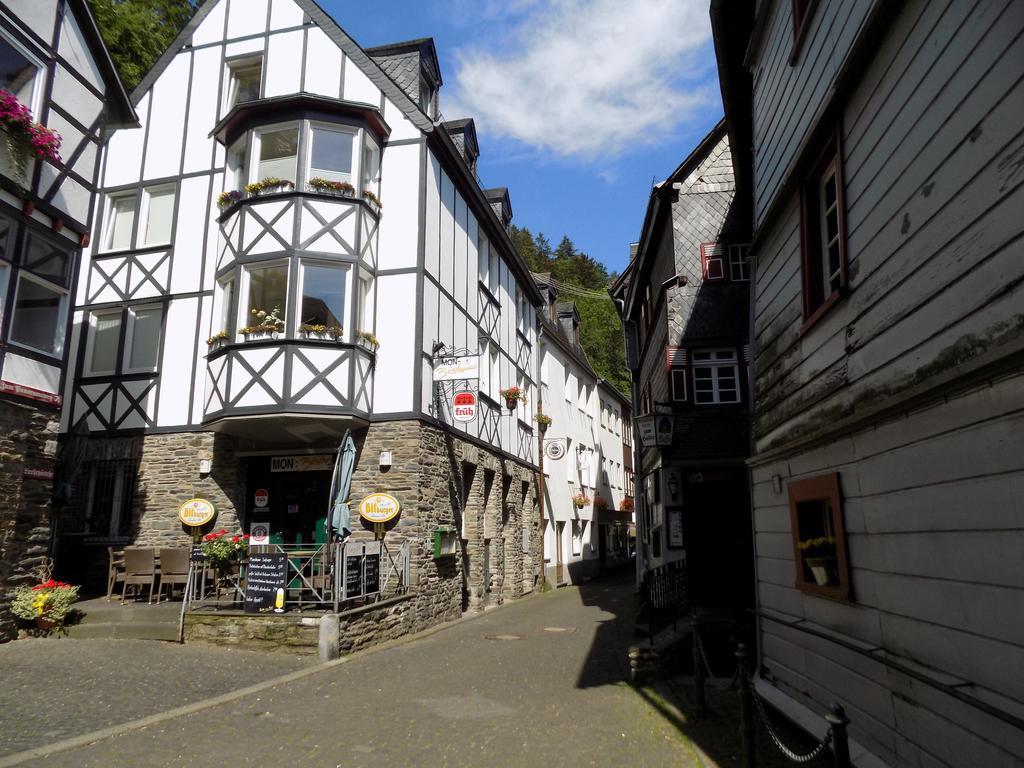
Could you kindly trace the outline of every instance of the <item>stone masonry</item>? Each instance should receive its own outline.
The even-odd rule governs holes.
[[[17,631],[16,620],[10,612],[13,591],[17,586],[33,583],[40,575],[48,554],[51,528],[50,516],[53,484],[51,480],[24,477],[25,470],[54,470],[57,448],[58,414],[53,410],[7,401],[0,401],[0,523],[0,642],[14,638]]]

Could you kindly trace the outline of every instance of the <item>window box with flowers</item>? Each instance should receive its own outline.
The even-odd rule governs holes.
[[[524,404],[528,401],[525,393],[519,386],[514,386],[499,390],[499,395],[505,402],[506,406],[510,411],[515,409],[520,402]]]
[[[268,177],[246,185],[245,190],[250,197],[256,197],[269,194],[288,192],[294,190],[294,182],[274,177]]]
[[[539,411],[534,417],[538,425],[538,428],[541,434],[544,434],[553,422],[553,419],[549,416]]]
[[[363,199],[374,212],[379,214],[382,207],[382,204],[378,197],[370,190],[364,190],[362,194]]]
[[[299,326],[299,332],[301,337],[308,340],[317,340],[338,342],[342,340],[343,334],[343,329],[341,326],[317,324],[303,324]]]
[[[375,353],[379,347],[380,343],[376,336],[372,332],[356,330],[355,335],[356,343],[374,353]]]
[[[77,600],[79,587],[63,582],[50,579],[31,587],[25,586],[19,587],[15,592],[11,608],[15,616],[27,622],[33,622],[39,629],[49,630],[62,625],[71,609],[71,605]]]
[[[224,566],[241,559],[247,555],[249,543],[249,535],[240,533],[230,534],[223,529],[218,532],[212,532],[205,535],[200,546],[205,557],[215,565]]]
[[[250,310],[252,315],[258,322],[251,326],[245,326],[239,329],[239,333],[244,336],[246,340],[276,339],[278,334],[284,329],[284,322],[280,315],[280,307],[275,306],[269,313],[261,309]]]
[[[575,509],[581,509],[591,503],[591,499],[584,493],[578,493],[572,496],[572,504]]]
[[[31,165],[30,160],[34,158],[56,164],[61,162],[59,151],[62,139],[58,133],[34,121],[30,110],[10,91],[0,89],[0,128],[4,132],[3,145],[0,149],[0,172],[12,180],[20,187],[27,188],[31,174]]]
[[[354,186],[349,182],[331,180],[320,177],[313,177],[306,183],[311,191],[318,193],[350,198],[354,196],[355,190]]]
[[[230,335],[227,331],[221,330],[209,337],[207,341],[209,352],[213,352],[220,348],[230,341]]]
[[[217,205],[219,210],[223,212],[235,205],[242,200],[244,196],[243,193],[237,190],[231,190],[220,193],[217,199]]]

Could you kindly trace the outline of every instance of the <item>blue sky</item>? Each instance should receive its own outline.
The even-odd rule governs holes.
[[[554,244],[566,233],[580,249],[619,272],[628,261],[628,245],[638,237],[652,182],[663,180],[717,122],[722,112],[710,35],[707,0],[430,0],[382,0],[373,4],[320,0],[321,4],[363,48],[429,35],[434,39],[442,71],[441,110],[445,118],[474,117],[482,150],[478,171],[485,187],[509,187],[516,225],[544,233]]]

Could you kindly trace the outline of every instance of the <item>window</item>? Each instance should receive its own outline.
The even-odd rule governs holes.
[[[117,359],[120,346],[120,338],[122,310],[116,310],[91,313],[89,320],[89,338],[86,351],[86,372],[90,375],[103,375],[114,374],[117,369]]]
[[[48,354],[59,357],[62,353],[66,327],[68,291],[21,270],[18,275],[12,322],[9,337],[11,342]]]
[[[238,140],[228,149],[227,156],[227,165],[226,184],[225,189],[229,190],[233,189],[240,190],[245,186],[246,160],[246,137],[244,136]]]
[[[684,402],[688,400],[687,383],[687,353],[685,348],[670,346],[666,348],[666,366],[669,376],[669,387],[672,400],[676,402]]]
[[[498,400],[501,387],[500,379],[499,356],[497,344],[490,342],[488,346],[489,359],[491,395],[493,399]]]
[[[261,318],[256,316],[261,311],[271,315],[277,309],[276,316],[283,321],[286,316],[288,285],[288,265],[279,263],[272,265],[256,267],[250,267],[246,270],[247,280],[247,292],[246,301],[239,303],[245,313],[239,320],[241,326],[259,326]]]
[[[262,74],[262,56],[228,61],[229,82],[227,92],[227,100],[225,106],[225,111],[230,110],[235,105],[243,102],[255,100],[260,98]]]
[[[419,105],[421,110],[430,117],[434,117],[431,112],[432,90],[429,84],[425,78],[421,76],[419,82]]]
[[[127,359],[124,366],[125,372],[129,373],[157,371],[163,313],[162,306],[149,306],[147,307],[130,307],[127,312],[128,322],[126,340]]]
[[[23,267],[38,275],[62,284],[67,284],[68,270],[71,260],[69,253],[63,248],[33,234],[28,234],[24,257]]]
[[[362,168],[361,172],[362,178],[362,189],[377,194],[379,185],[380,171],[380,150],[376,143],[369,136],[365,136],[365,140],[363,149]]]
[[[795,481],[789,482],[789,500],[796,572],[796,587],[803,591],[843,600],[850,600],[850,586],[838,473],[834,473]]]
[[[344,327],[344,311],[346,283],[348,268],[336,265],[304,263],[302,268],[301,308],[299,325],[322,325],[330,327]]]
[[[582,551],[583,535],[583,529],[584,523],[577,520],[573,520],[571,534],[572,555],[577,556],[581,555]]]
[[[85,486],[86,509],[85,514],[87,532],[97,536],[114,539],[126,537],[130,534],[132,519],[131,512],[138,463],[134,460],[115,461],[89,462],[84,467],[81,476]]]
[[[145,187],[141,193],[141,218],[139,226],[138,248],[171,244],[172,239],[175,203],[176,199],[176,184]],[[135,190],[127,193],[117,193],[110,196],[108,205],[104,249],[110,251],[125,250],[133,248],[133,231],[137,214],[140,209],[140,199]]]
[[[499,258],[495,248],[488,248],[489,254],[488,274],[489,280],[488,287],[492,295],[497,298],[499,282]]]
[[[694,402],[698,404],[715,404],[736,403],[740,401],[738,382],[739,377],[736,351],[727,349],[692,351],[692,362],[694,385]]]
[[[480,346],[479,351],[480,358],[479,375],[479,393],[491,397],[490,371],[490,354],[489,350],[490,344],[489,340],[481,338],[479,342]]]
[[[159,305],[129,307],[125,309],[104,310],[91,313],[89,317],[88,340],[86,346],[86,375],[112,375],[120,372],[128,373],[152,372],[157,371],[163,313],[163,308]],[[126,328],[123,345],[121,333],[122,324]],[[124,359],[119,361],[122,348]]]
[[[313,126],[311,132],[309,170],[308,178],[322,178],[332,181],[353,183],[353,149],[357,137],[355,133],[341,129],[337,129]],[[291,176],[276,174],[282,178],[294,180],[294,170]]]
[[[819,317],[839,298],[846,287],[845,220],[841,160],[838,131],[833,135],[814,166],[804,179],[801,192],[801,226],[803,307],[805,323],[811,324]]]
[[[488,283],[488,266],[489,256],[488,252],[489,248],[488,242],[486,238],[482,233],[478,233],[478,275],[480,283],[486,286]]]
[[[737,282],[744,281],[749,281],[750,277],[749,262],[749,246],[745,244],[729,246],[729,259],[730,279]]]
[[[725,262],[726,250],[724,245],[717,243],[703,243],[700,245],[703,276],[704,281],[716,281],[725,279]]]
[[[236,284],[235,279],[231,277],[218,283],[216,302],[215,315],[218,319],[219,325],[213,332],[225,331],[230,334],[234,332],[233,311],[232,306],[234,301]]]
[[[357,329],[366,330],[370,330],[374,328],[374,298],[372,292],[372,283],[370,278],[364,274],[360,274],[358,280],[357,293],[358,307],[357,305],[356,319]]]
[[[788,61],[792,65],[797,61],[799,53],[815,8],[818,0],[791,0],[792,10],[792,19],[793,47]]]
[[[0,87],[14,94],[22,104],[30,109],[34,115],[39,112],[43,67],[42,62],[21,45],[7,38],[5,34],[0,33]]]
[[[297,175],[298,141],[299,127],[290,127],[257,131],[256,136],[258,150],[256,154],[258,161],[254,181],[272,178],[277,178],[295,183]]]

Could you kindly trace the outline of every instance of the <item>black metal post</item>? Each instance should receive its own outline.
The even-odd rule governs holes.
[[[753,693],[751,689],[746,664],[748,655],[744,644],[740,643],[737,648],[736,654],[740,684],[740,731],[742,751],[742,768],[756,768],[757,761],[756,757],[753,702]]]
[[[846,716],[843,707],[837,703],[832,705],[830,714],[826,715],[826,719],[829,724],[832,735],[832,747],[835,768],[851,768],[847,727],[850,721]]]
[[[698,714],[703,715],[706,713],[705,678],[704,673],[704,668],[701,657],[698,632],[698,618],[697,613],[695,610],[692,615],[692,635],[693,653],[695,698]]]

